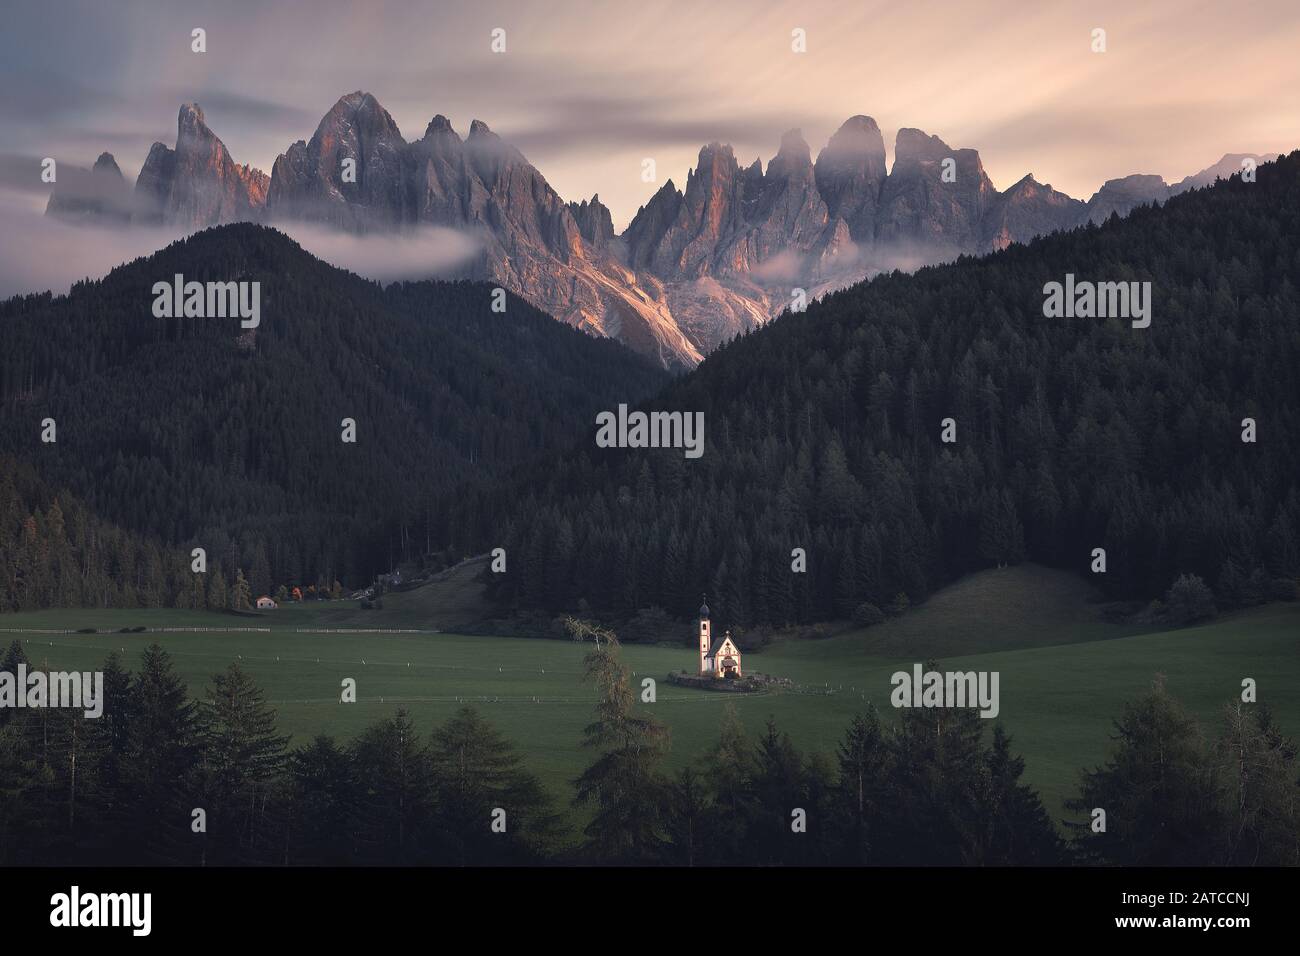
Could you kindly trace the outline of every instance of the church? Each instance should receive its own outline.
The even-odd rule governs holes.
[[[711,630],[710,613],[706,601],[700,609],[699,633],[700,675],[721,679],[736,679],[742,677],[740,652],[728,631],[715,640]]]

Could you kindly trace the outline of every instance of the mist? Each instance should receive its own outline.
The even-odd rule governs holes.
[[[101,278],[118,265],[149,255],[190,232],[175,226],[126,225],[106,226],[64,220],[44,214],[45,195],[0,188],[0,300],[21,294],[47,292],[65,295],[76,280]],[[311,254],[331,264],[381,282],[440,277],[459,272],[478,253],[479,243],[472,235],[440,227],[417,228],[398,235],[351,235],[324,226],[278,222],[274,227],[290,236]]]

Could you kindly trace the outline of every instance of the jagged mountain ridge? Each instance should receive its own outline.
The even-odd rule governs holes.
[[[1003,192],[994,188],[975,149],[953,149],[937,137],[909,127],[898,131],[893,167],[887,167],[883,136],[874,119],[859,115],[847,120],[815,158],[799,130],[788,131],[765,170],[758,159],[742,168],[730,146],[715,142],[703,147],[681,190],[669,179],[637,213],[622,235],[615,234],[610,213],[596,195],[579,203],[564,201],[520,152],[476,119],[463,140],[443,115],[433,117],[420,140],[406,142],[393,119],[371,94],[358,91],[344,96],[325,114],[310,140],[298,140],[276,159],[270,175],[236,164],[195,103],[181,106],[175,149],[155,142],[126,203],[114,157],[103,153],[93,173],[53,192],[46,212],[84,220],[105,215],[178,225],[189,230],[235,221],[312,222],[359,234],[439,226],[469,233],[479,249],[462,274],[499,282],[570,325],[623,342],[668,368],[691,367],[720,343],[765,322],[790,305],[798,289],[811,298],[896,267],[908,268],[982,252],[1109,217],[1233,173],[1248,154],[1227,154],[1219,163],[1172,186],[1156,175],[1110,180],[1085,204],[1027,176]]]

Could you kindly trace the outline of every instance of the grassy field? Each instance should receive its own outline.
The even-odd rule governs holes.
[[[715,741],[720,710],[732,701],[750,732],[757,733],[770,714],[801,748],[832,752],[850,718],[871,699],[889,719],[890,674],[933,656],[948,669],[999,671],[1002,719],[1027,765],[1026,775],[1055,815],[1076,786],[1078,770],[1104,760],[1112,719],[1161,672],[1171,690],[1202,720],[1208,732],[1217,732],[1222,706],[1239,694],[1241,678],[1253,677],[1287,733],[1300,738],[1300,604],[1276,604],[1226,616],[1200,627],[1145,635],[1102,621],[1089,590],[1069,575],[1030,567],[985,572],[958,583],[896,622],[815,641],[786,641],[745,657],[746,668],[793,679],[797,690],[750,695],[721,694],[672,687],[661,679],[670,671],[693,665],[690,646],[624,645],[623,656],[637,676],[660,680],[653,712],[673,729],[672,766],[695,760]],[[201,695],[211,675],[237,658],[254,675],[278,710],[280,727],[300,743],[321,732],[344,739],[403,706],[425,731],[467,701],[474,704],[513,740],[556,796],[567,802],[571,781],[589,759],[579,745],[582,727],[591,719],[592,690],[580,681],[584,645],[565,641],[457,635],[453,633],[343,634],[296,629],[374,626],[418,627],[417,592],[386,597],[383,615],[358,616],[351,605],[309,606],[241,617],[203,612],[153,611],[53,611],[0,617],[0,628],[26,629],[26,634],[0,634],[4,642],[20,636],[31,660],[53,669],[94,669],[111,649],[120,649],[133,667],[142,648],[155,640],[169,651],[193,695]],[[270,627],[270,633],[39,634],[41,629],[141,627]],[[355,704],[338,703],[340,681],[355,677],[360,700]]]

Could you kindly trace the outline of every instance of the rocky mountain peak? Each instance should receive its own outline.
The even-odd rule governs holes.
[[[451,122],[447,117],[441,114],[436,114],[430,121],[426,128],[425,137],[454,132]]]
[[[184,103],[178,111],[176,148],[172,149],[160,143],[153,144],[135,186],[136,214],[144,221],[175,223],[190,228],[257,218],[266,200],[269,178],[259,170],[235,164],[221,140],[207,126],[203,112],[197,103]]]
[[[1162,202],[1170,197],[1170,188],[1161,176],[1153,174],[1135,174],[1106,181],[1087,204],[1087,220],[1096,223],[1102,223],[1113,214],[1126,216],[1139,206]]]
[[[196,103],[182,103],[178,113],[178,130],[195,129],[201,127],[206,128],[205,116],[200,106]]]
[[[953,150],[941,139],[914,128],[901,128],[896,135],[895,154],[895,164],[908,161],[927,162],[938,161],[953,155]]]
[[[1028,173],[1006,191],[1007,194],[1016,195],[1032,195],[1042,188],[1042,185],[1037,182],[1032,173]]]
[[[870,244],[874,238],[880,192],[887,175],[883,138],[875,120],[868,116],[859,115],[849,118],[832,137],[825,148],[819,153],[815,166],[816,184],[832,219],[843,219],[854,241],[860,244]]]
[[[978,246],[982,219],[993,204],[998,194],[983,168],[978,152],[972,149],[953,149],[941,139],[914,128],[899,129],[896,140],[894,164],[882,189],[876,240],[897,244],[909,255],[941,259]]]
[[[580,203],[569,202],[568,207],[584,240],[596,248],[602,248],[615,237],[610,211],[600,201],[598,194],[594,194],[589,202],[585,200]]]
[[[786,176],[800,172],[812,165],[810,148],[799,129],[791,129],[782,135],[779,151],[768,168],[768,177],[772,176],[774,166],[777,175]]]
[[[1002,249],[1014,242],[1027,242],[1038,236],[1075,225],[1084,213],[1085,204],[1038,182],[1032,174],[1028,174],[1002,193],[992,198],[979,224],[981,245],[991,249]]]
[[[371,93],[355,91],[340,98],[321,120],[316,132],[316,136],[346,135],[358,128],[370,134],[390,139],[401,139],[400,131],[389,113]]]
[[[478,119],[474,119],[471,123],[468,140],[472,142],[476,140],[489,139],[495,141],[500,139],[496,134],[492,132],[486,123]]]
[[[878,123],[870,116],[859,114],[847,119],[830,139],[826,149],[835,152],[873,152],[877,142],[884,144]]]
[[[121,171],[113,155],[108,152],[102,152],[97,158],[92,168],[92,172],[96,173],[112,175],[119,179],[123,178]]]
[[[98,220],[125,221],[131,217],[131,196],[129,188],[112,154],[104,151],[98,157],[90,170],[74,167],[60,167],[58,180],[47,202],[46,214],[70,220],[90,222]]]
[[[1278,159],[1278,154],[1228,153],[1213,165],[1185,178],[1169,188],[1172,195],[1190,189],[1208,186],[1220,179],[1227,179],[1242,172],[1244,160],[1251,159],[1258,165]]]

